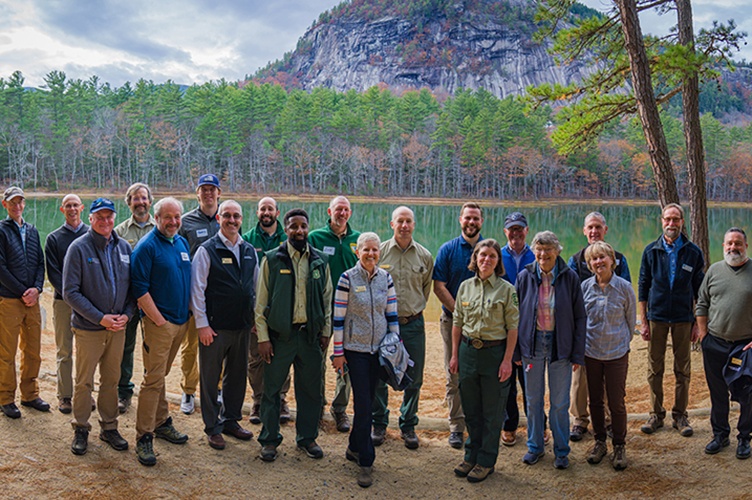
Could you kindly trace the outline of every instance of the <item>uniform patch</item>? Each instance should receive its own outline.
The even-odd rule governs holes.
[[[312,278],[315,279],[319,279],[321,278],[321,274],[319,269],[314,269],[312,272]]]
[[[516,292],[512,294],[513,302],[513,303],[515,307],[519,307],[518,298]]]
[[[232,264],[233,262],[232,258],[222,258],[222,264]]]
[[[357,245],[356,241],[355,243],[350,243],[350,247],[353,253],[356,253]]]

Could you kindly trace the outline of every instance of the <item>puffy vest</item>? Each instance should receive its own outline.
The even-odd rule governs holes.
[[[255,301],[254,275],[257,267],[257,257],[255,249],[249,244],[241,240],[240,252],[241,262],[238,263],[233,252],[226,247],[218,235],[215,235],[201,245],[205,248],[210,258],[210,266],[205,293],[207,318],[211,327],[215,330],[239,330],[253,326]]]
[[[592,272],[589,269],[585,260],[584,254],[587,247],[581,250],[574,255],[573,258],[577,266],[577,273],[581,282],[593,276]],[[613,272],[617,276],[621,276],[622,272],[623,254],[622,254],[614,250],[616,263],[616,267]]]

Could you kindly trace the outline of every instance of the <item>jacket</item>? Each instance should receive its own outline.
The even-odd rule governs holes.
[[[14,220],[8,217],[0,222],[0,297],[13,298],[20,298],[29,288],[37,288],[41,294],[44,284],[45,268],[44,257],[38,231],[35,226],[24,222],[26,229],[26,245],[25,252],[19,227]]]

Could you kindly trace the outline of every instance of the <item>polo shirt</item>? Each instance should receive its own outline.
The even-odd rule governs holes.
[[[457,292],[461,283],[475,275],[473,272],[468,269],[474,247],[467,242],[461,234],[460,236],[445,243],[439,249],[434,266],[433,277],[433,281],[440,281],[446,283],[446,287],[453,298],[456,298]],[[451,313],[442,304],[442,310],[451,316]],[[478,241],[483,240],[482,234]]]

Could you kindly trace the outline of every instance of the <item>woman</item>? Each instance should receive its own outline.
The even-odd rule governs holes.
[[[549,424],[554,440],[554,466],[558,469],[566,469],[569,465],[569,419],[570,389],[572,372],[584,364],[586,325],[586,315],[578,275],[568,267],[560,255],[562,248],[556,235],[549,231],[542,231],[534,236],[531,246],[536,258],[535,262],[528,264],[518,277],[516,284],[520,307],[520,315],[517,359],[521,358],[525,372],[526,398],[528,409],[528,451],[523,458],[524,464],[533,465],[544,455],[544,412],[545,374],[548,370],[550,410]]]
[[[503,424],[512,368],[512,359],[516,343],[519,314],[514,287],[501,277],[504,273],[500,246],[494,239],[485,239],[476,244],[468,268],[477,275],[461,283],[457,294],[453,318],[452,339],[453,345],[450,366],[451,373],[459,373],[459,391],[468,431],[464,460],[454,470],[455,474],[472,482],[482,482],[494,469],[498,454],[501,429]]]
[[[586,460],[591,464],[599,464],[607,454],[604,397],[604,384],[611,416],[613,432],[612,442],[613,446],[612,464],[615,470],[624,470],[627,466],[625,443],[627,415],[625,404],[625,391],[630,343],[636,320],[636,297],[631,284],[613,273],[616,266],[615,252],[609,244],[601,241],[591,244],[585,251],[585,262],[594,275],[581,283],[587,315],[587,329],[585,353],[589,398],[589,408],[595,436],[595,442]]]
[[[396,294],[390,273],[377,267],[380,254],[380,239],[375,233],[367,232],[360,235],[357,241],[356,254],[359,260],[354,267],[344,272],[340,277],[335,294],[333,318],[333,332],[334,352],[332,360],[335,371],[342,373],[349,371],[352,386],[354,417],[346,458],[359,464],[361,469],[357,481],[362,488],[372,485],[372,465],[376,456],[371,438],[372,404],[379,375],[379,364],[378,349],[388,330],[399,334]]]

